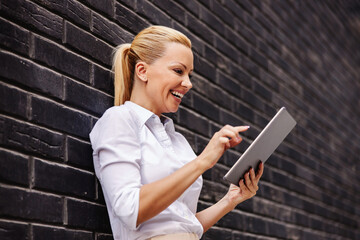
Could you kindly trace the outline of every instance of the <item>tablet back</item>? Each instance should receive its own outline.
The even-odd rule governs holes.
[[[276,149],[294,127],[296,125],[296,121],[293,118],[287,111],[283,106],[257,137],[239,159],[227,173],[223,178],[236,185],[239,185],[239,181],[243,178],[244,174],[252,167],[255,171],[260,161],[265,162]]]

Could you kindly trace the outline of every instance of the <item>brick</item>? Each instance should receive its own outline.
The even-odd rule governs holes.
[[[112,106],[113,106],[113,98],[103,93],[96,90],[97,89],[92,89],[87,86],[83,84],[77,83],[69,79],[66,79],[65,84],[65,101],[70,104],[83,110],[89,111],[99,117],[105,112],[105,110]]]
[[[287,236],[286,225],[282,224],[284,223],[273,222],[269,222],[267,223],[268,227],[268,235],[273,236],[280,238],[286,238]]]
[[[105,233],[111,233],[110,224],[108,214],[105,206],[101,206],[87,202],[77,200],[73,199],[66,199],[67,203],[68,227],[77,227],[82,229],[99,231]]]
[[[225,240],[232,240],[232,233],[231,231],[219,228],[211,228],[210,230],[205,233],[201,239],[204,240],[220,239]]]
[[[52,164],[41,160],[35,159],[34,168],[34,187],[38,189],[51,190],[59,193],[63,193],[69,195],[73,195],[93,199],[95,198],[95,184],[94,175],[90,173],[63,166],[56,164]]]
[[[0,12],[2,15],[21,23],[27,25],[31,30],[38,31],[52,38],[61,39],[62,35],[63,28],[62,23],[62,18],[37,5],[33,3],[28,1],[16,0],[7,0],[1,2],[0,8]]]
[[[60,15],[65,17],[75,23],[84,27],[89,28],[90,16],[90,9],[86,7],[82,4],[74,0],[34,0],[36,3],[46,8],[55,12]]]
[[[259,36],[263,38],[265,38],[266,37],[264,28],[256,21],[249,15],[247,15],[246,18],[246,22],[253,31]]]
[[[101,185],[98,179],[96,179],[96,185],[97,193],[97,197],[96,201],[98,204],[105,205],[105,201],[104,196]]]
[[[196,73],[198,73],[206,78],[212,82],[215,82],[216,75],[216,71],[215,68],[206,61],[203,59],[199,57],[196,57],[196,59],[194,62],[196,63],[195,68]]]
[[[67,157],[67,163],[75,166],[89,170],[93,170],[92,153],[92,149],[90,144],[68,136],[67,139],[67,151],[66,149]]]
[[[260,76],[260,70],[259,66],[254,63],[248,59],[244,58],[242,60],[242,65],[245,70],[250,74],[257,78],[261,77]]]
[[[253,49],[251,49],[250,54],[250,58],[252,59],[263,68],[266,70],[268,69],[268,63],[267,59],[255,50]]]
[[[173,23],[173,28],[181,32],[187,36],[190,39],[192,47],[192,51],[196,54],[202,55],[203,54],[204,42],[200,39],[194,34],[193,34],[186,28],[182,25],[181,25],[176,22]],[[196,68],[196,63],[194,60],[195,66]]]
[[[240,21],[236,21],[235,19],[235,27],[237,30],[238,34],[244,38],[245,42],[246,42],[255,46],[256,41],[257,37],[256,36],[247,26],[247,25]]]
[[[2,221],[0,219],[0,230],[1,228],[0,234],[0,238],[3,240],[9,240],[20,239],[27,240],[31,239],[29,237],[28,231],[29,233],[29,225],[24,223],[15,222],[7,221],[6,220]]]
[[[172,1],[166,1],[156,0],[151,1],[163,11],[166,13],[172,18],[183,24],[185,24],[185,13],[184,9],[179,6],[179,5]]]
[[[60,75],[35,63],[7,52],[0,52],[0,57],[3,61],[0,70],[0,76],[20,84],[31,88],[36,91],[39,91],[48,95],[58,98],[62,98],[62,79]]]
[[[247,119],[249,122],[253,122],[254,120],[254,115],[255,117],[254,111],[250,108],[244,105],[245,104],[237,103],[237,101],[234,105],[234,111],[237,115],[242,117],[243,118]]]
[[[227,187],[222,186],[219,184],[206,180],[204,180],[203,185],[201,192],[200,197],[201,200],[211,202],[213,203],[219,201],[222,197],[222,196],[226,194],[227,190],[228,190]]]
[[[240,230],[244,230],[246,226],[245,220],[246,218],[245,214],[234,211],[234,210],[230,212],[221,219],[219,220],[218,225],[222,227],[232,228],[233,229]]]
[[[217,86],[209,83],[206,79],[200,78],[194,76],[192,82],[193,80],[193,86],[194,90],[195,90],[208,98],[208,99],[213,101],[217,103],[223,107],[229,109],[231,105],[234,100],[229,96],[229,94],[224,91],[224,90]]]
[[[36,156],[40,156],[61,161],[64,159],[63,153],[64,149],[64,138],[62,134],[59,134],[40,127],[19,121],[4,117],[0,116],[0,145],[11,149],[15,149],[25,153],[30,153]]]
[[[0,150],[0,165],[2,166],[0,169],[0,182],[8,182],[27,186],[29,181],[28,178],[29,171],[28,166],[28,158],[22,155],[16,154],[13,152],[6,151],[2,150]]]
[[[118,45],[124,43],[128,43],[132,42],[133,38],[133,35],[119,27],[118,25],[111,22],[99,14],[93,13],[92,16],[92,32],[105,41],[110,42],[113,44]]]
[[[253,10],[253,8],[254,8],[248,0],[244,0],[244,1],[239,2],[240,5],[243,9],[251,14],[252,14]]]
[[[91,14],[91,10],[86,7],[80,3],[74,0],[67,0],[66,16],[70,19],[75,23],[80,25],[84,27],[89,27],[89,25]]]
[[[23,118],[26,118],[27,110],[27,94],[19,89],[11,87],[10,85],[6,85],[0,82],[0,94],[2,97],[2,101],[0,101],[0,108],[1,110],[14,115],[19,116]]]
[[[189,11],[196,16],[199,16],[200,8],[200,4],[198,2],[194,1],[188,1],[176,0],[179,4],[183,6]]]
[[[19,189],[11,188],[0,186],[0,196],[6,196],[6,198],[0,198],[0,216],[5,217],[19,218],[21,219],[41,221],[49,223],[62,223],[62,210],[63,202],[61,198],[56,196],[23,190],[24,189]]]
[[[143,29],[149,26],[149,23],[139,16],[132,11],[122,5],[118,4],[120,3],[115,3],[115,18],[116,22],[131,32],[136,34],[142,30]]]
[[[232,46],[221,38],[217,37],[215,37],[216,46],[219,51],[220,51],[228,57],[232,59],[233,61],[238,62],[239,58],[239,56],[237,50]]]
[[[206,136],[208,136],[209,130],[209,124],[207,120],[203,118],[198,117],[199,115],[186,109],[181,107],[178,111],[179,113],[181,125],[188,126],[186,127],[198,133],[200,133]]]
[[[223,2],[224,6],[236,16],[232,19],[235,20],[243,17],[244,11],[236,1],[232,0],[228,0]],[[214,4],[214,8],[215,8],[217,4],[215,2]]]
[[[227,112],[229,111],[224,111],[220,110],[220,120],[219,122],[223,125],[229,124],[230,125],[235,126],[240,125],[238,124],[242,122],[241,119],[235,114]]]
[[[248,54],[249,50],[249,44],[241,37],[233,31],[233,29],[226,28],[225,31],[225,38],[233,45],[244,54]],[[241,59],[241,53],[237,54]],[[239,61],[237,58],[236,61]]]
[[[253,84],[254,88],[254,92],[264,99],[265,101],[270,102],[272,99],[272,92],[263,86],[258,83],[254,81]]]
[[[200,20],[201,20],[206,23],[209,27],[216,31],[218,34],[223,35],[224,35],[225,31],[224,24],[210,11],[204,7],[201,6],[200,9]]]
[[[247,222],[246,231],[261,234],[266,235],[267,233],[267,226],[269,222],[262,219],[258,217],[251,217],[249,216],[246,218],[245,219],[246,224]]]
[[[193,94],[194,108],[198,111],[204,116],[208,117],[216,121],[217,120],[219,119],[219,108],[213,105],[215,104],[211,102],[197,94]]]
[[[113,236],[109,234],[105,234],[99,233],[101,234],[97,234],[95,240],[113,240]]]
[[[214,33],[208,29],[208,27],[202,23],[199,22],[196,18],[189,14],[186,14],[187,20],[186,27],[195,34],[210,44],[213,44],[214,40]]]
[[[238,96],[240,95],[242,90],[239,83],[234,79],[226,75],[219,71],[218,74],[218,80],[217,82],[225,89],[236,96]]]
[[[148,1],[144,0],[138,0],[135,10],[135,12],[141,15],[142,15],[152,23],[156,25],[162,25],[171,27],[170,22],[171,22],[171,18],[165,14]]]
[[[66,21],[65,24],[65,32],[66,30],[65,36],[64,43],[97,60],[111,67],[111,61],[112,47],[103,41],[88,33],[70,23]]]
[[[217,1],[213,1],[212,4],[213,4],[211,10],[223,21],[228,25],[232,27],[234,24],[234,16],[221,4]],[[236,13],[237,17],[239,13]],[[226,3],[222,3],[225,4],[226,6]]]
[[[230,75],[236,79],[236,80],[240,82],[238,83],[242,86],[247,86],[249,89],[251,86],[251,81],[252,83],[251,77],[250,75],[246,73],[243,69],[239,68],[237,64],[233,64],[231,65],[230,66],[230,70],[231,74]]]
[[[75,54],[60,46],[41,38],[35,38],[34,43],[34,58],[44,63],[50,67],[61,71],[80,80],[85,82],[89,82],[90,65],[88,61],[81,57]]]
[[[84,138],[88,139],[88,135],[91,129],[91,120],[90,116],[71,109],[53,102],[43,99],[32,97],[31,102],[32,114],[31,116],[32,122],[42,124],[48,127],[51,127],[61,131],[75,135]],[[52,116],[59,116],[59,118],[55,118]]]
[[[26,30],[1,18],[0,19],[0,45],[13,51],[23,54],[27,54],[29,50],[29,31]]]
[[[257,237],[256,236],[247,234],[248,233],[241,233],[233,232],[233,240],[256,240],[261,239]],[[265,237],[264,237],[260,237],[263,239],[269,239]]]
[[[92,67],[93,84],[95,88],[96,88],[107,93],[108,94],[113,96],[114,95],[114,91],[113,74],[109,70],[102,67],[98,65],[93,64]]]
[[[258,97],[258,95],[255,95],[254,92],[249,91],[244,88],[242,88],[241,91],[241,101],[242,101],[256,108],[257,109],[261,110],[265,109],[265,104],[263,100]],[[268,122],[269,121],[265,119],[258,115],[256,115],[255,118],[255,124],[258,117],[259,119],[257,120],[259,120],[263,129]]]
[[[90,232],[88,232],[80,230],[74,230],[62,228],[41,226],[35,225],[34,224],[32,232],[33,236],[32,240],[36,240],[47,239],[60,240],[64,239],[71,240],[81,239],[88,240],[93,240],[93,234]]]
[[[110,17],[113,17],[114,13],[114,1],[110,0],[104,0],[100,2],[96,0],[80,0],[83,2],[88,5],[89,5],[94,8],[98,11],[99,11]]]

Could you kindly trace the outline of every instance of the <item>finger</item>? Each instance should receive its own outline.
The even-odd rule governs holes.
[[[253,185],[255,190],[257,191],[258,189],[258,180],[256,179],[255,172],[253,168],[251,168],[250,173],[250,178],[252,182],[252,186]]]
[[[219,139],[220,143],[224,144],[226,149],[230,148],[231,147],[230,142],[230,140],[226,137],[220,137]]]
[[[259,180],[263,174],[264,169],[264,165],[263,162],[260,162],[259,164],[259,168],[257,172],[256,177],[256,178],[258,182]]]
[[[244,179],[241,179],[239,183],[240,189],[243,190],[247,189],[246,185],[245,187]]]
[[[249,172],[247,172],[244,177],[245,179],[245,184],[251,193],[256,193],[255,187],[254,186],[251,180],[250,179],[249,174],[250,176]]]
[[[235,126],[237,127],[233,127],[236,132],[243,132],[249,129],[251,127],[249,126]]]
[[[233,140],[237,139],[240,136],[236,133],[238,132],[235,132],[229,129],[225,129],[225,128],[221,130],[221,135],[224,136],[225,136],[232,139]]]

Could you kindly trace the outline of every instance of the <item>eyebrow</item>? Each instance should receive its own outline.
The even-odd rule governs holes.
[[[178,64],[182,65],[185,69],[186,71],[187,67],[185,64],[184,64],[180,62],[173,62],[173,64]],[[189,70],[192,71],[193,71],[193,69]]]

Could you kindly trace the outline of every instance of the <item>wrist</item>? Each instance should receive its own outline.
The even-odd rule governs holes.
[[[202,173],[211,168],[212,167],[208,162],[206,158],[203,154],[200,154],[194,161],[196,164],[197,169],[199,169]]]
[[[237,205],[230,197],[229,194],[226,194],[220,201],[220,203],[221,201],[224,207],[227,211],[228,212],[232,211],[233,210],[234,210]]]

